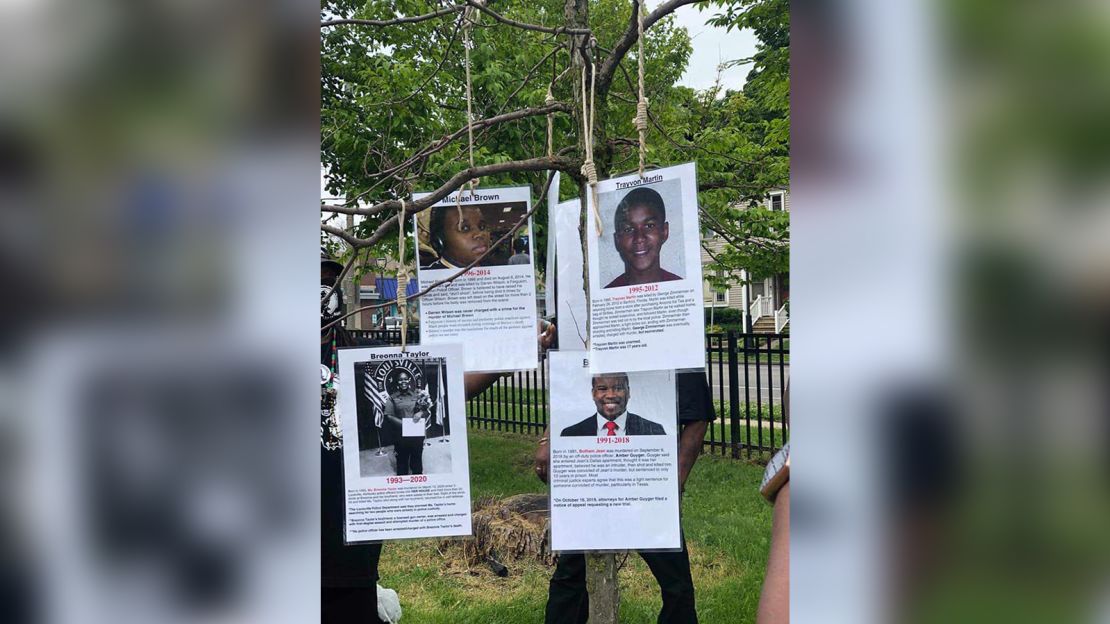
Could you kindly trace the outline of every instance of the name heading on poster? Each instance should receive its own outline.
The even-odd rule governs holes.
[[[381,360],[394,359],[398,357],[417,358],[426,358],[431,354],[427,351],[407,351],[399,354],[395,353],[386,353],[384,354],[372,353],[368,356],[370,360]]]
[[[649,184],[663,181],[663,175],[655,175],[653,176],[648,176],[628,182],[616,182],[617,189],[623,189],[630,188],[645,184]]]
[[[488,201],[496,201],[500,200],[500,194],[485,194],[475,193],[477,194],[463,195],[460,200],[458,194],[449,196],[440,201],[439,203],[462,203]]]

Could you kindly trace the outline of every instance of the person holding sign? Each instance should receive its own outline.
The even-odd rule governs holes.
[[[439,258],[425,269],[461,268],[468,266],[488,250],[492,242],[492,234],[482,209],[474,206],[458,208],[440,206],[431,208],[431,214],[429,224],[429,243]],[[484,262],[475,266],[484,266]]]
[[[423,454],[426,424],[431,413],[431,401],[426,392],[414,390],[412,375],[404,369],[398,369],[392,373],[388,388],[390,395],[389,401],[384,404],[384,417],[401,433],[395,446],[397,464],[396,471],[397,476],[423,474]]]
[[[611,288],[679,280],[683,278],[662,268],[660,264],[660,251],[669,238],[669,225],[666,219],[666,210],[662,197],[652,188],[638,188],[628,193],[618,204],[615,214],[614,245],[624,263],[624,272],[604,287]]]
[[[597,412],[584,420],[562,430],[560,436],[599,436],[665,435],[665,431],[662,425],[632,413],[628,413],[626,409],[630,395],[628,377],[624,372],[593,376],[591,384],[593,399],[597,408]]]

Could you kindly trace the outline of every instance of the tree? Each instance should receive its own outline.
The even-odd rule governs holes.
[[[321,160],[330,172],[328,191],[348,199],[343,205],[322,206],[325,213],[363,216],[357,227],[322,226],[323,231],[348,243],[354,251],[381,246],[406,218],[425,209],[477,177],[487,186],[528,183],[537,191],[537,224],[542,224],[548,171],[563,171],[567,194],[582,197],[588,182],[591,161],[600,179],[638,169],[640,155],[639,129],[634,123],[640,90],[638,64],[642,48],[643,91],[649,101],[646,162],[657,167],[697,160],[703,223],[730,242],[718,264],[762,261],[775,268],[785,262],[786,223],[778,216],[736,209],[786,181],[786,143],[784,71],[781,19],[786,6],[783,0],[730,0],[717,20],[732,27],[768,26],[752,76],[758,82],[740,93],[698,92],[674,86],[685,70],[692,49],[687,33],[674,25],[674,10],[707,0],[666,0],[649,13],[632,0],[445,0],[456,4],[441,4],[427,0],[323,0],[321,15]],[[618,597],[613,556],[589,559],[592,622],[616,622]],[[431,192],[420,200],[406,200],[417,190]],[[586,119],[593,121],[593,131],[583,130]]]
[[[586,182],[580,170],[585,159],[579,90],[583,63],[596,82],[594,156],[599,177],[625,173],[636,168],[638,150],[633,119],[636,109],[636,7],[629,0],[555,0],[438,4],[424,0],[325,0],[321,12],[321,97],[322,161],[329,171],[328,191],[347,198],[345,205],[325,207],[329,214],[357,214],[363,217],[355,229],[328,225],[324,230],[357,248],[381,246],[383,255],[392,249],[400,202],[415,190],[435,191],[423,202],[406,202],[406,214],[417,213],[478,175],[486,185],[530,183],[538,192],[549,168],[564,171],[563,196],[580,195]],[[786,183],[788,127],[786,98],[788,27],[784,0],[736,0],[719,4],[724,11],[713,19],[721,26],[755,29],[762,42],[743,92],[696,92],[674,84],[685,70],[691,49],[688,34],[673,24],[673,10],[699,0],[669,0],[647,14],[645,21],[645,91],[649,100],[648,163],[659,166],[698,160],[703,224],[730,242],[715,262],[728,270],[766,266],[770,272],[785,267],[787,226],[782,215],[737,210],[737,206],[765,196],[769,189]],[[464,42],[469,38],[475,168],[469,165]],[[546,155],[547,119],[550,115],[554,129],[553,155]],[[544,206],[537,207],[536,239],[543,240]]]

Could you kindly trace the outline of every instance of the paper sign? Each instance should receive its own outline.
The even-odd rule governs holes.
[[[559,203],[553,211],[554,235],[557,241],[557,286],[559,295],[557,305],[557,326],[559,351],[585,351],[587,347],[586,335],[587,325],[587,307],[585,294],[583,270],[584,261],[582,252],[579,223],[582,206],[580,199]]]
[[[346,541],[350,543],[388,539],[471,535],[468,451],[464,411],[462,348],[457,345],[418,345],[402,353],[399,347],[365,348],[344,348],[338,350],[340,419],[342,424],[346,505]],[[422,416],[420,423],[413,423],[413,414]],[[452,428],[451,419],[458,418],[458,426]]]
[[[530,187],[461,190],[461,199],[454,193],[414,217],[419,261],[418,278],[422,290],[439,281],[450,278],[475,261],[476,265],[454,280],[433,289],[420,299],[420,333],[422,345],[466,343],[465,368],[466,372],[535,369],[538,361],[536,294],[534,262],[531,247]],[[523,227],[497,245],[498,240],[511,231],[519,222]],[[416,200],[428,194],[415,194]]]
[[[551,534],[553,551],[583,551],[681,548],[679,513],[677,410],[674,371],[659,371],[592,375],[582,352],[550,352],[551,396],[560,398],[551,404],[550,466]]]
[[[590,296],[590,356],[595,372],[701,368],[705,365],[703,295],[695,168],[693,163],[638,174],[608,180],[598,183],[598,207],[603,229],[600,237],[591,217],[588,231]],[[588,197],[592,211],[592,197]]]

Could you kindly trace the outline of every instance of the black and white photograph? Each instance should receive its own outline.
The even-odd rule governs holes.
[[[705,325],[696,165],[688,163],[600,181],[597,186],[597,207],[591,194],[587,194],[588,209],[598,211],[586,234],[588,251],[590,358],[595,373],[696,369],[706,366],[702,344]]]
[[[339,389],[337,406],[342,429],[345,502],[345,540],[348,544],[387,539],[460,536],[471,535],[468,443],[465,419],[461,345],[415,345],[408,347],[355,347],[338,349]],[[409,504],[417,492],[422,503],[418,505]]]
[[[673,179],[629,190],[621,189],[606,193],[599,193],[600,216],[606,230],[599,243],[600,280],[606,289],[681,280],[685,277],[684,239],[684,217],[681,209],[680,180]]]
[[[355,364],[355,382],[358,419],[358,444],[361,476],[412,475],[451,472],[450,423],[449,405],[447,400],[446,363],[440,358],[359,362]]]
[[[549,353],[551,394],[561,399],[551,402],[550,492],[552,550],[561,551],[637,549],[677,549],[680,545],[678,467],[678,413],[675,372],[667,370],[594,374],[584,352],[558,351]]]

